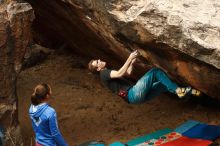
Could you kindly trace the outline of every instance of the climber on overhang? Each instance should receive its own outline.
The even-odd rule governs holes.
[[[197,90],[190,87],[180,87],[175,83],[169,79],[169,78],[165,72],[158,68],[154,68],[149,71],[141,78],[134,84],[124,78],[124,76],[129,75],[131,72],[135,61],[139,55],[139,52],[136,50],[130,54],[128,58],[122,67],[118,70],[113,70],[106,68],[106,62],[102,61],[99,59],[95,60],[91,60],[88,64],[88,68],[91,72],[96,73],[100,73],[100,78],[103,83],[113,92],[122,97],[126,102],[131,103],[141,103],[150,99],[153,97],[157,96],[162,93],[167,91],[176,94],[179,98],[183,98],[187,95],[201,96],[201,92]]]

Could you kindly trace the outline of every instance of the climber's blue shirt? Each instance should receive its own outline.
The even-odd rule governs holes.
[[[56,114],[55,110],[46,103],[42,103],[42,104],[36,106],[32,105],[30,106],[29,113],[32,122],[32,126],[36,135],[36,142],[44,146],[67,146],[67,144],[64,140],[58,128]]]

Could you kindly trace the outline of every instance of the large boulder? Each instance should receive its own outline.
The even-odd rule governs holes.
[[[219,64],[220,56],[220,35],[219,31],[220,27],[220,1],[216,0],[197,0],[193,1],[191,0],[177,1],[173,0],[169,1],[165,0],[145,0],[137,1],[132,0],[127,2],[115,4],[109,12],[119,21],[121,21],[127,24],[132,22],[132,30],[137,32],[135,35],[135,39],[140,41],[142,43],[150,41],[143,38],[153,38],[161,42],[170,46],[174,49],[180,50],[182,52],[197,59],[207,63],[219,69],[220,69],[220,62]],[[127,32],[127,28],[121,31],[126,37],[130,36],[122,31]],[[145,30],[148,34],[141,32],[141,30]]]
[[[20,130],[18,123],[17,103],[16,86],[16,81],[19,71],[20,73],[22,61],[27,48],[30,44],[31,38],[31,26],[34,16],[33,10],[30,4],[26,3],[18,3],[14,1],[8,1],[10,0],[4,1],[0,1],[0,81],[1,79],[0,86],[0,125],[4,132],[5,136],[5,145],[11,146],[18,145],[22,145],[21,135]]]
[[[218,0],[187,0],[183,1],[149,0],[104,0],[100,1],[90,0],[55,0],[52,2],[48,0],[44,1],[38,0],[27,0],[33,6],[37,18],[34,24],[35,33],[38,34],[36,38],[44,43],[49,41],[68,45],[79,53],[92,57],[98,57],[105,60],[118,67],[124,62],[131,51],[138,48],[142,55],[136,77],[142,74],[150,67],[146,65],[150,62],[152,66],[157,66],[164,69],[174,80],[183,85],[190,85],[202,91],[210,96],[220,99],[220,59],[219,55],[220,43],[220,25],[219,21],[220,13],[220,5]]]

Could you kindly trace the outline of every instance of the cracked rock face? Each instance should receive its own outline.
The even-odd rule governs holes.
[[[0,86],[1,90],[0,91],[0,122],[1,126],[5,129],[6,133],[5,145],[13,145],[12,141],[14,141],[16,145],[22,145],[21,136],[18,124],[17,112],[16,101],[17,97],[16,92],[16,79],[21,69],[21,64],[28,45],[30,45],[31,37],[31,26],[34,16],[33,10],[30,4],[26,3],[18,3],[14,1],[12,2],[8,0],[6,1],[0,1],[1,5],[0,6],[0,81],[1,79]],[[9,139],[9,135],[11,138],[13,139]]]

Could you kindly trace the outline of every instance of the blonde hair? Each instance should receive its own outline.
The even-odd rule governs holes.
[[[93,73],[98,73],[97,68],[97,67],[92,64],[95,60],[96,59],[92,59],[88,64],[88,69]]]

